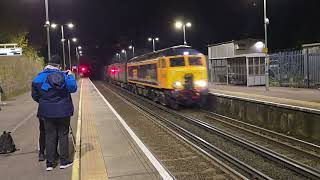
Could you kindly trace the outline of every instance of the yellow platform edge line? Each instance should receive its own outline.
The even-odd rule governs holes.
[[[80,163],[81,139],[81,135],[82,117],[82,106],[83,88],[83,79],[81,79],[80,97],[79,102],[77,126],[76,143],[76,147],[75,151],[73,164],[72,171],[72,180],[80,180]]]

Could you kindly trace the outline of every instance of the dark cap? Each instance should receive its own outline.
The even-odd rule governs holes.
[[[61,60],[60,56],[56,55],[52,55],[54,56],[51,56],[50,61],[49,60],[48,64],[55,65],[60,65],[61,64]]]

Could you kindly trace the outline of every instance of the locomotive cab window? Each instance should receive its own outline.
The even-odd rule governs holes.
[[[185,61],[184,57],[179,57],[177,58],[172,58],[170,59],[170,63],[171,67],[180,67],[185,66]]]
[[[189,65],[192,66],[202,66],[203,65],[202,58],[200,57],[190,57],[189,60]]]

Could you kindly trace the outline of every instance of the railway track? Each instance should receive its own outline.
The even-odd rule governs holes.
[[[227,132],[235,134],[240,137],[248,140],[265,148],[270,149],[276,153],[280,154],[291,161],[297,162],[303,166],[307,166],[314,171],[320,171],[320,147],[316,145],[303,141],[278,133],[265,129],[234,119],[221,115],[203,110],[201,111],[187,111],[183,113],[200,119],[209,124],[220,128]]]
[[[117,88],[120,95],[128,101],[161,120],[180,133],[186,138],[198,145],[202,147],[204,151],[216,157],[245,176],[250,179],[256,178],[257,179],[319,179],[320,177],[319,172],[316,170],[298,162],[294,161],[255,143],[249,141],[213,126],[210,124],[194,117],[187,116],[181,113],[172,110],[136,95],[129,94],[120,88]]]
[[[163,123],[158,120],[153,116],[110,89],[100,83],[96,83],[96,85],[104,96],[111,102],[116,109],[121,109],[120,113],[129,125],[139,137],[165,166],[172,174],[177,179],[232,179],[247,179],[222,162],[208,154],[206,156],[201,148],[199,148],[187,139],[170,129]]]

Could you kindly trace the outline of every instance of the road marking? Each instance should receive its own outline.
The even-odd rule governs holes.
[[[33,112],[23,120],[19,123],[9,132],[14,133],[18,130],[16,129],[18,129],[33,117],[37,112],[38,111],[35,111]]]
[[[130,135],[139,147],[142,150],[149,160],[157,170],[163,179],[168,180],[173,180],[172,176],[168,173],[162,165],[154,156],[149,150],[137,136],[133,131],[127,124],[123,119],[117,112],[113,107],[105,98],[93,83],[90,79],[89,80],[95,89],[99,94],[103,100],[106,104],[108,106],[118,119],[126,130]]]
[[[83,79],[81,79],[80,97],[79,101],[78,114],[77,132],[76,137],[76,148],[74,156],[72,171],[72,180],[80,180],[80,163],[81,139],[81,133],[82,115],[82,105],[83,87]]]

